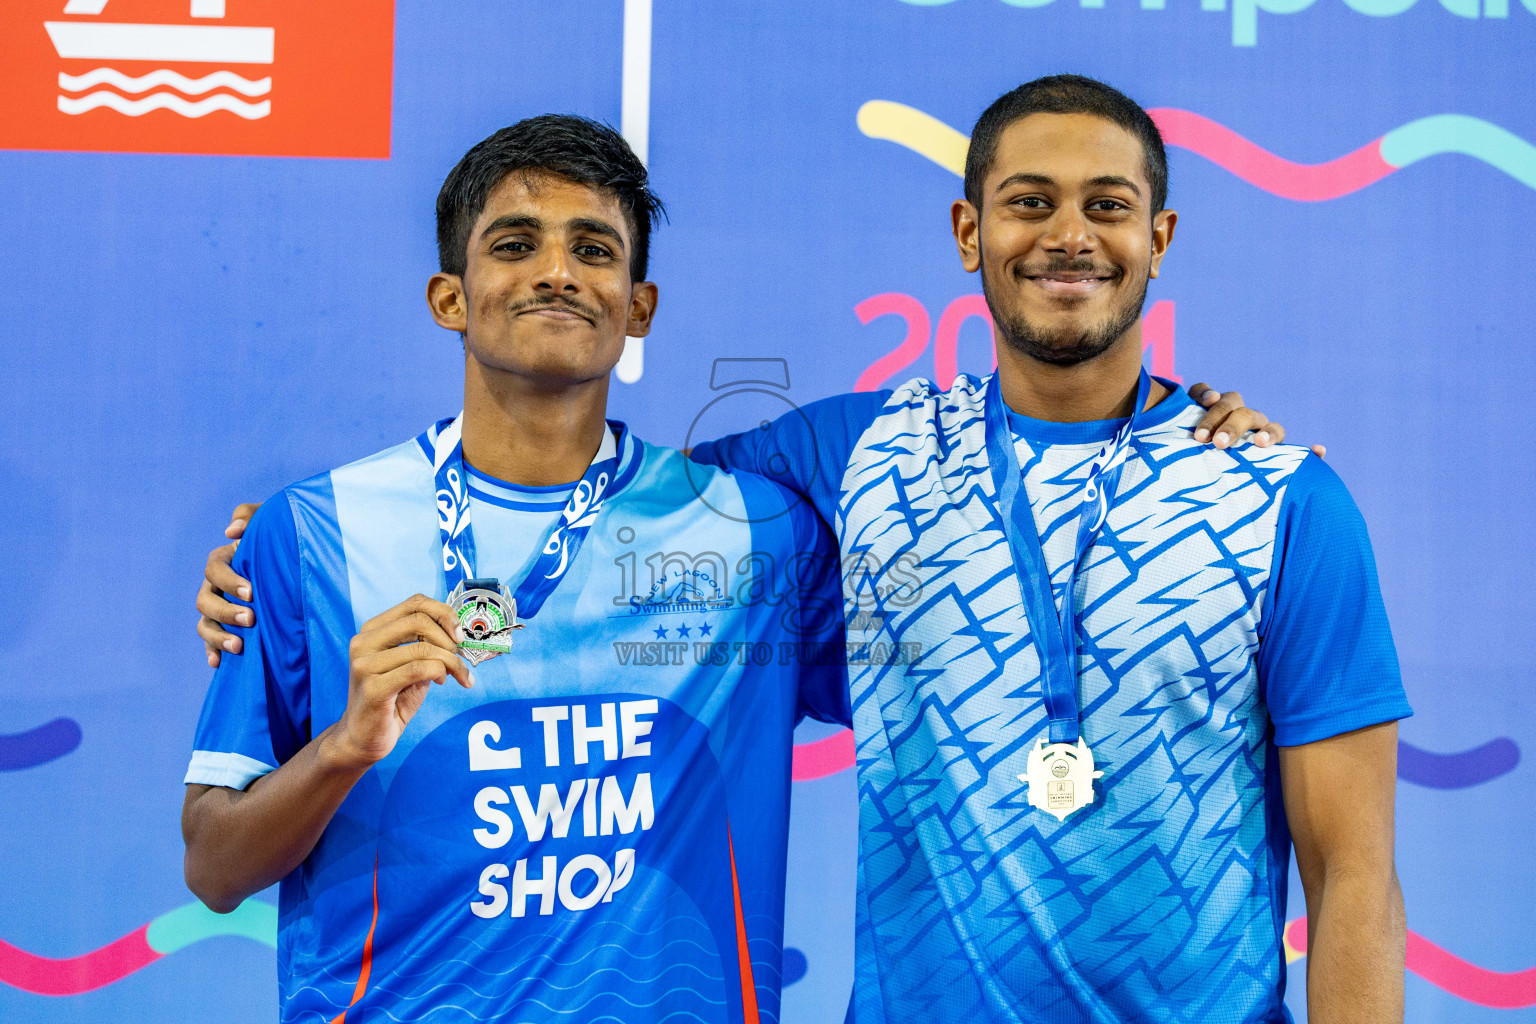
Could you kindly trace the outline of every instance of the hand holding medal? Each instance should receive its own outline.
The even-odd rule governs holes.
[[[466,688],[474,686],[468,667],[455,652],[457,619],[448,605],[418,594],[369,620],[351,643],[348,700],[341,719],[324,734],[327,752],[337,765],[363,770],[387,756],[424,701],[430,684],[444,684],[450,676]]]

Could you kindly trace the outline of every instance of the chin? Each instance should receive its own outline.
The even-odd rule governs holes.
[[[616,364],[623,351],[624,339],[599,338],[590,330],[578,333],[560,330],[556,332],[519,332],[520,336],[493,340],[488,344],[469,343],[468,350],[471,357],[489,368],[514,375],[534,378],[584,380],[601,375]]]

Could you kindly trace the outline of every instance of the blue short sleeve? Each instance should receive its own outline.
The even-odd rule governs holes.
[[[887,390],[838,395],[802,406],[757,429],[746,431],[695,446],[690,455],[694,461],[727,469],[736,469],[764,476],[809,500],[827,524],[834,523],[842,479],[858,440],[878,416],[892,393]]]
[[[195,735],[194,750],[185,783],[242,789],[290,759],[309,739],[309,663],[304,624],[304,606],[297,532],[287,491],[264,503],[250,521],[233,561],[234,570],[252,583],[256,625],[232,628],[243,640],[242,654],[224,653],[208,690]]]
[[[756,474],[733,471],[751,527],[752,552],[737,571],[748,574],[747,563],[752,563],[749,583],[745,578],[736,595],[759,615],[772,616],[779,641],[768,674],[795,688],[797,721],[807,716],[842,725],[851,725],[851,706],[847,679],[845,629],[837,544],[829,528],[803,497]]]
[[[796,553],[789,566],[786,583],[792,587],[797,606],[792,626],[798,647],[799,685],[799,717],[809,716],[823,721],[851,727],[851,706],[846,665],[846,638],[838,547],[834,536],[818,514],[805,501],[796,501],[789,514]]]
[[[1272,573],[1259,635],[1258,669],[1261,689],[1275,729],[1274,742],[1281,746],[1301,745],[1413,714],[1402,685],[1395,648],[1379,588],[1374,558],[1363,519],[1342,481],[1323,460],[1309,455],[1291,478],[1279,512]]]

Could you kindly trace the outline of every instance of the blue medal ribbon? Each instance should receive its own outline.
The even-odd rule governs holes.
[[[605,424],[604,439],[594,459],[541,544],[535,562],[512,593],[518,616],[531,619],[559,585],[607,500],[615,491],[622,440],[616,444],[611,427]],[[427,431],[419,440],[432,459],[442,548],[442,565],[449,595],[463,582],[475,580],[475,546],[471,524],[470,498],[462,451],[462,414],[439,429]]]
[[[1132,414],[1111,440],[1105,443],[1090,464],[1079,510],[1076,544],[1059,609],[1056,605],[1043,551],[1027,496],[1021,497],[1023,478],[998,378],[994,373],[985,400],[986,446],[1001,522],[1009,543],[1026,614],[1041,663],[1051,743],[1076,744],[1080,735],[1077,660],[1078,613],[1074,588],[1085,557],[1106,522],[1138,419],[1150,394],[1151,379],[1144,369],[1140,375]]]

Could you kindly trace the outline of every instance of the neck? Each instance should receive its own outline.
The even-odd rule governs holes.
[[[1017,413],[1037,419],[1058,422],[1083,422],[1131,416],[1141,370],[1141,331],[1139,322],[1098,357],[1066,367],[1038,361],[1004,344],[997,345],[998,372],[997,378],[1004,403]],[[1170,390],[1153,380],[1145,409],[1153,406],[1166,397]]]
[[[465,394],[462,430],[464,460],[487,475],[522,486],[543,487],[572,483],[580,479],[599,450],[605,425],[608,375],[573,385],[545,386],[517,376],[489,368],[471,358],[466,358]]]

